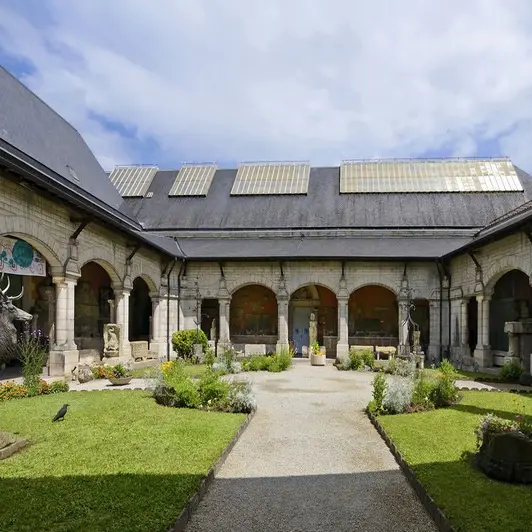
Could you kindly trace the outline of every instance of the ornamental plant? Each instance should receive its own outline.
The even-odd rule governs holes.
[[[203,353],[207,349],[208,343],[207,335],[200,329],[188,329],[174,332],[172,336],[172,345],[174,350],[180,358],[187,359],[192,359],[194,354],[194,344],[201,344],[203,347]]]

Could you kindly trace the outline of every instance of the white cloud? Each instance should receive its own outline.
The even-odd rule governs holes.
[[[144,162],[133,141],[108,131],[92,118],[92,112],[131,128],[137,138],[154,140],[169,161],[194,160],[309,159],[315,164],[333,164],[344,158],[384,156],[405,157],[442,150],[455,155],[474,155],[483,142],[498,145],[524,167],[532,170],[532,156],[526,146],[532,141],[532,4],[527,0],[366,1],[352,0],[270,0],[266,2],[239,0],[159,0],[156,4],[140,0],[79,0],[75,2],[45,1],[53,20],[52,25],[26,20],[13,9],[0,6],[0,31],[7,37],[1,41],[9,53],[31,60],[38,71],[24,81],[79,129],[106,167],[116,162]]]

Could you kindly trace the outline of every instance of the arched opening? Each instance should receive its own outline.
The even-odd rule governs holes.
[[[275,293],[268,288],[261,285],[247,285],[233,293],[230,305],[230,338],[232,343],[237,345],[254,344],[263,344],[274,348],[277,341],[278,315],[277,301]]]
[[[348,304],[348,318],[349,344],[375,346],[398,346],[398,305],[396,296],[390,289],[377,285],[368,285],[355,290],[350,296]]]
[[[207,298],[202,300],[201,305],[201,328],[209,340],[213,341],[217,341],[219,337],[219,303],[218,299]]]
[[[50,271],[51,267],[43,255],[32,246],[29,242],[12,236],[0,236],[0,277],[3,273],[3,278],[0,284],[0,289],[5,290],[7,296],[17,296],[23,291],[22,297],[14,301],[14,305],[32,315],[32,319],[30,323],[14,322],[19,342],[25,334],[30,334],[37,339],[42,347],[48,351],[54,340],[55,308],[55,292]],[[1,374],[5,378],[9,378],[20,370],[20,363],[17,357],[16,350],[6,348],[6,352],[0,355],[0,368],[5,363],[7,369]]]
[[[103,349],[103,329],[105,324],[111,322],[111,305],[109,301],[115,298],[111,285],[111,279],[108,273],[100,264],[90,261],[81,268],[81,276],[76,284],[75,291],[74,333],[76,345],[80,351],[80,361],[89,362],[99,360]]]
[[[420,332],[420,345],[423,352],[428,354],[428,348],[430,341],[430,312],[429,301],[425,299],[416,299],[413,301],[414,307],[411,313],[411,319],[418,325]],[[413,345],[413,330],[411,328],[409,341],[410,345]]]
[[[529,319],[531,315],[532,293],[532,288],[529,282],[529,278],[526,274],[519,270],[511,270],[502,276],[495,284],[490,306],[489,330],[490,334],[490,344],[492,350],[497,351],[508,352],[508,334],[504,332],[504,324],[509,321],[518,321]]]
[[[133,287],[130,294],[129,303],[129,341],[149,341],[150,339],[152,312],[152,305],[149,287],[146,281],[141,277],[136,277],[133,282]]]
[[[309,329],[310,316],[313,312],[317,321],[317,341],[326,348],[327,357],[336,358],[336,347],[338,339],[338,308],[336,295],[333,291],[320,285],[311,284],[300,288],[293,293],[290,300],[289,323],[290,339],[297,355],[302,355],[304,350],[309,347]]]

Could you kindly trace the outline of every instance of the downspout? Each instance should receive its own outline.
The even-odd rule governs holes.
[[[451,276],[444,263],[441,259],[441,265],[442,271],[448,281],[447,299],[448,305],[448,334],[447,351],[447,355],[449,359],[451,355],[451,333],[452,329],[451,324],[452,315],[451,310]]]
[[[181,327],[180,320],[180,312],[181,290],[181,278],[186,265],[185,264],[185,259],[183,259],[181,263],[180,269],[178,275],[177,285],[178,297],[178,308],[177,323],[177,327],[178,331],[179,331]]]

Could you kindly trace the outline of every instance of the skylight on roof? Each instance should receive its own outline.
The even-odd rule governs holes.
[[[168,196],[206,196],[209,190],[217,168],[217,165],[185,165],[179,170]]]
[[[118,166],[110,173],[109,178],[122,197],[144,197],[158,169],[157,167],[135,166]]]
[[[240,165],[231,191],[231,195],[267,195],[290,194],[306,194],[308,190],[308,186],[310,170],[310,164],[306,163],[250,163]]]

